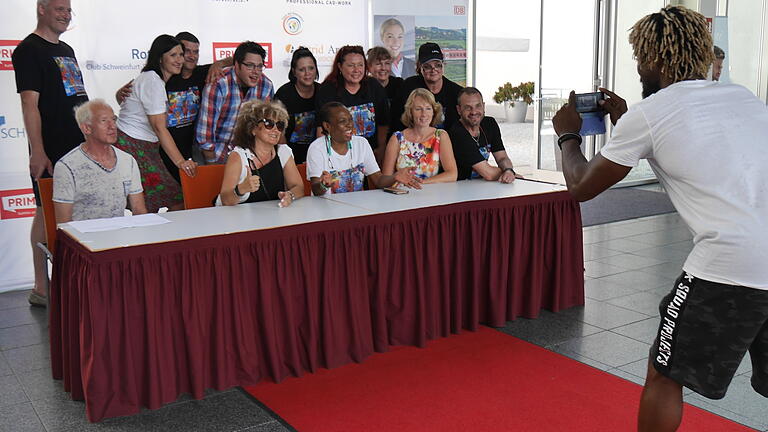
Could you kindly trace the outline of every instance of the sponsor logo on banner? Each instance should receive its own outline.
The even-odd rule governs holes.
[[[0,140],[26,138],[26,132],[24,128],[12,127],[6,127],[6,116],[0,116]]]
[[[139,71],[146,63],[148,52],[137,48],[132,48],[127,56],[129,60],[127,62],[113,63],[101,62],[94,60],[86,60],[85,69],[91,71]]]
[[[313,45],[311,44],[298,43],[294,44],[287,44],[285,47],[285,53],[292,55],[295,50],[302,46],[303,46],[310,50],[316,58],[318,66],[328,66],[332,65],[338,48],[328,44],[317,44]],[[290,67],[290,55],[289,58],[283,62],[285,67]]]
[[[298,35],[303,29],[303,20],[301,16],[297,14],[292,12],[284,16],[282,22],[284,31],[289,35]]]
[[[462,16],[466,15],[466,7],[462,5],[454,5],[454,15],[457,15]]]
[[[12,59],[12,55],[15,49],[21,41],[17,40],[0,40],[0,70],[13,71]]]
[[[213,42],[213,62],[229,57],[232,57],[236,49],[240,44],[240,42]],[[264,61],[265,68],[270,69],[272,68],[272,60],[273,56],[272,49],[272,43],[257,42],[266,50],[266,57]]]
[[[1,206],[0,211],[0,220],[5,220],[10,219],[34,217],[36,210],[36,203],[32,188],[0,191]]]

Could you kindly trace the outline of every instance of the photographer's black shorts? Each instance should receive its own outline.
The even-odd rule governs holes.
[[[650,351],[650,358],[656,370],[663,375],[700,394],[713,399],[719,399],[723,397],[745,353],[749,350],[752,362],[752,386],[759,393],[768,398],[768,291],[707,281],[690,276],[684,272],[676,282],[672,290],[660,303],[661,322],[653,345]]]

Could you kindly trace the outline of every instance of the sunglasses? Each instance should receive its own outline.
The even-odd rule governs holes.
[[[285,130],[286,124],[284,121],[278,121],[276,122],[270,119],[262,119],[258,122],[260,123],[264,123],[264,125],[265,129],[270,130],[274,128],[276,126],[279,132],[280,131],[281,132]]]

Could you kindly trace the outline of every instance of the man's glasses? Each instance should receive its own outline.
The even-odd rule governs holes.
[[[263,63],[259,64],[249,63],[241,63],[241,66],[245,68],[245,69],[249,71],[258,70],[263,70],[265,66]]]
[[[426,64],[422,65],[422,69],[427,72],[435,71],[439,71],[443,70],[444,66],[442,62],[435,62],[432,64]]]
[[[281,132],[285,130],[286,124],[284,121],[278,121],[276,122],[270,119],[263,119],[259,120],[259,122],[264,124],[265,129],[270,130],[271,130],[275,127]]]

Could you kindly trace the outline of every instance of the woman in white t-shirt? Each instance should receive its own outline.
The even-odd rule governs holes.
[[[303,196],[304,192],[303,182],[295,163],[292,151],[288,145],[278,144],[288,120],[288,114],[282,103],[257,100],[252,100],[241,104],[233,135],[234,148],[230,153],[227,160],[220,194],[215,205],[235,205],[243,203],[278,200],[278,207],[288,207],[294,200]]]
[[[365,138],[353,135],[354,123],[349,110],[340,102],[329,102],[323,106],[318,114],[323,130],[324,136],[317,139],[310,145],[307,155],[307,177],[311,181],[313,194],[319,196],[328,193],[343,193],[363,190],[364,179],[368,176],[374,187],[383,188],[399,183],[409,187],[420,188],[420,180],[414,176],[413,168],[406,168],[398,171],[391,175],[382,175],[369,143]]]
[[[171,76],[179,74],[184,60],[183,44],[170,35],[160,35],[153,42],[147,56],[147,62],[141,73],[133,82],[133,91],[122,103],[117,123],[118,129],[118,138],[116,147],[132,155],[137,161],[141,174],[148,212],[155,212],[162,207],[167,207],[171,210],[183,210],[183,199],[180,185],[171,175],[165,167],[159,151],[160,145],[180,170],[191,176],[195,176],[197,164],[191,160],[184,160],[166,126],[167,100],[165,84]]]

